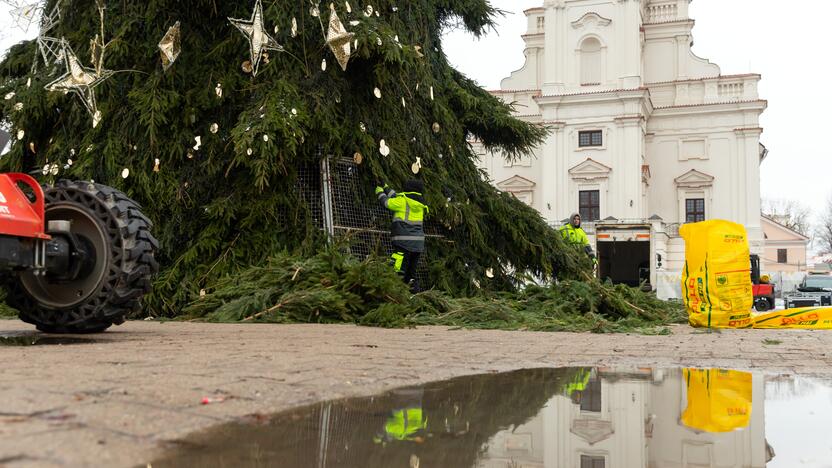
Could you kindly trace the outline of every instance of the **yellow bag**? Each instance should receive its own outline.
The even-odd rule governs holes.
[[[684,224],[679,231],[686,244],[686,262],[682,277],[682,288],[691,326],[713,328],[750,328],[752,324],[751,311],[753,303],[753,294],[750,270],[750,251],[745,228],[741,225],[726,221],[715,220],[691,224]]]
[[[759,329],[832,329],[832,307],[826,307],[824,308],[799,308],[772,312],[758,316],[754,320],[754,328]]]
[[[728,432],[749,426],[752,409],[752,374],[744,372],[716,369],[685,369],[683,374],[687,388],[687,406],[681,417],[681,421],[685,426],[705,432],[718,433]]]

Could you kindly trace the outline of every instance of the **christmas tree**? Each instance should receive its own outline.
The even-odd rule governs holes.
[[[431,283],[452,294],[470,294],[478,289],[509,290],[530,274],[540,279],[589,279],[587,258],[569,248],[533,209],[492,187],[478,170],[470,142],[473,138],[513,159],[541,142],[547,131],[512,118],[510,108],[455,70],[442,51],[441,35],[448,27],[463,27],[478,37],[494,25],[496,11],[487,0],[352,0],[326,4],[309,0],[220,2],[212,0],[159,1],[50,0],[45,3],[40,38],[11,48],[0,69],[0,120],[12,129],[13,151],[0,161],[0,171],[36,171],[44,184],[59,178],[94,180],[122,190],[143,205],[146,214],[155,222],[163,270],[148,301],[153,314],[175,315],[202,290],[284,251],[311,258],[328,242],[302,194],[304,168],[317,168],[323,157],[354,159],[361,188],[355,199],[373,202],[372,188],[381,181],[398,187],[417,171],[425,183],[427,204],[444,240],[429,244]]]

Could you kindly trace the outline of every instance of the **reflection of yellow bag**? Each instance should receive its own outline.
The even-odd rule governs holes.
[[[832,329],[832,307],[826,307],[824,308],[799,308],[773,312],[758,316],[754,319],[754,328],[763,329]]]
[[[685,369],[683,374],[687,385],[687,407],[682,415],[681,421],[685,426],[698,430],[715,433],[727,432],[743,428],[749,425],[752,408],[752,374],[743,372],[715,369]]]
[[[684,224],[679,231],[686,244],[686,262],[682,277],[682,288],[691,326],[697,327],[722,328],[748,328],[752,326],[751,311],[753,303],[753,293],[750,272],[750,254],[746,231],[742,225],[726,221],[715,220],[692,224]]]

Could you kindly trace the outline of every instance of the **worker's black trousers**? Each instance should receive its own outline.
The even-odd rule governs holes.
[[[402,275],[404,282],[409,284],[411,280],[415,278],[419,261],[421,254],[420,252],[412,252],[405,250],[397,250],[392,256],[395,263],[397,272]],[[399,264],[399,260],[402,262]]]

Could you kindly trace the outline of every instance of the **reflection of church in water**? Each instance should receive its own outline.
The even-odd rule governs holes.
[[[503,431],[492,437],[476,466],[486,468],[615,468],[643,467],[647,468],[698,467],[764,467],[774,454],[765,438],[764,415],[764,377],[759,375],[744,374],[747,399],[746,408],[731,402],[731,396],[719,401],[711,390],[703,388],[701,401],[697,403],[691,386],[689,370],[647,370],[625,374],[596,368],[579,388],[551,398],[537,416],[513,430]],[[728,427],[720,427],[726,432],[709,432],[689,427],[692,420],[703,421],[708,415],[691,415],[692,410],[708,413],[745,416],[735,431]],[[709,420],[705,423],[719,425],[720,421]]]

